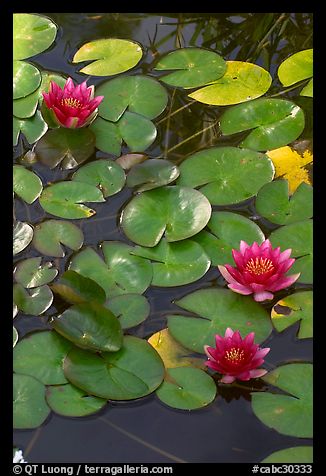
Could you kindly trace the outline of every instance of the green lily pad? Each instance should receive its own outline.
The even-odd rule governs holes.
[[[33,172],[20,165],[15,165],[13,168],[13,191],[22,199],[29,204],[33,203],[38,197],[42,193],[43,185],[41,179]]]
[[[75,251],[81,248],[84,238],[82,231],[75,224],[65,221],[52,219],[54,220],[47,220],[35,226],[34,232],[34,236],[32,244],[38,251],[44,255],[58,257],[64,257],[65,253],[61,244],[66,246]]]
[[[111,38],[109,39],[100,39],[84,44],[76,53],[73,58],[73,63],[77,63],[87,61],[92,61],[91,63],[81,69],[80,72],[86,74],[96,76],[109,76],[118,74],[128,70],[136,66],[142,57],[143,53],[140,44],[133,41],[122,39]]]
[[[277,180],[266,184],[260,189],[256,198],[255,206],[258,213],[273,223],[281,225],[285,225],[297,222],[306,219],[311,218],[313,214],[313,190],[311,186],[302,182],[290,198],[289,195],[289,185],[287,180]]]
[[[116,159],[115,163],[119,164],[124,170],[129,170],[134,166],[139,164],[143,162],[149,158],[146,154],[140,153],[128,153],[130,154],[126,154],[122,155]]]
[[[298,82],[313,77],[313,49],[307,49],[293,54],[284,60],[280,65],[277,72],[281,83],[285,86],[290,86]]]
[[[290,394],[288,395],[266,392],[258,392],[252,394],[252,406],[254,414],[267,426],[283,434],[301,438],[312,438],[313,434],[312,427],[312,399],[313,377],[313,368],[312,364],[306,363],[292,363],[278,367],[263,377],[263,380],[273,386]]]
[[[168,315],[168,325],[169,333],[179,342],[185,347],[200,353],[204,353],[204,345],[215,346],[215,334],[224,335],[226,327],[231,327],[234,331],[239,330],[243,338],[250,332],[255,332],[255,342],[258,343],[263,341],[268,337],[272,330],[272,326],[267,311],[250,297],[240,295],[229,290],[221,289],[200,289],[175,302],[180,307],[195,314],[194,316]]]
[[[301,91],[300,96],[301,96],[313,97],[313,79],[311,79],[308,83]]]
[[[163,382],[156,392],[157,397],[164,403],[171,407],[183,410],[192,410],[204,407],[213,402],[217,393],[216,385],[212,377],[202,370],[197,368],[185,367],[175,368],[167,369],[165,377]]]
[[[57,27],[49,18],[38,15],[17,13],[13,15],[13,55],[14,59],[24,59],[40,53],[47,49],[53,42],[56,36],[57,31]]]
[[[209,220],[211,213],[211,206],[207,199],[199,192],[189,188],[177,186],[168,186],[144,192],[131,200],[123,211],[121,218],[121,225],[126,236],[139,245],[151,247],[157,245],[164,234],[168,242],[183,240],[196,234],[204,228]]]
[[[113,195],[120,191],[123,187],[125,182],[125,174],[122,168],[112,160],[98,160],[85,165],[77,170],[73,175],[72,180],[89,184],[98,187],[103,194],[105,198]]]
[[[281,227],[271,233],[269,238],[274,248],[275,247],[280,246],[282,251],[288,248],[292,249],[291,257],[297,258],[291,269],[291,274],[299,273],[300,271],[301,274],[297,282],[311,284],[313,281],[313,231],[312,220],[305,220]]]
[[[223,76],[227,67],[225,60],[219,55],[212,51],[199,48],[182,48],[173,51],[162,57],[156,65],[154,69],[159,71],[170,70],[177,70],[173,72],[160,77],[160,80],[172,86],[181,87],[186,89],[191,88],[198,87],[216,80]]]
[[[73,257],[69,266],[69,268],[88,278],[92,279],[104,289],[108,298],[123,294],[137,293],[142,294],[149,286],[152,280],[152,265],[148,260],[135,256],[131,255],[132,247],[124,243],[111,241],[103,242],[101,246],[103,251],[105,261],[91,248],[87,247]]]
[[[155,140],[157,133],[156,127],[154,125],[150,120],[145,117],[138,114],[126,111],[118,122],[114,123],[98,117],[90,127],[96,137],[96,147],[104,152],[119,156],[121,152],[122,139],[124,141],[131,151],[141,152],[147,149]]]
[[[39,70],[33,65],[27,62],[14,60],[13,65],[13,99],[18,99],[27,96],[32,93],[37,89],[41,82],[41,74]]]
[[[64,364],[64,371],[67,378],[72,384],[92,395],[111,400],[129,400],[139,398],[152,393],[162,382],[164,375],[164,366],[158,353],[144,340],[131,336],[124,336],[123,346],[117,353],[107,352],[98,355],[76,348],[71,351],[66,358]]]
[[[265,240],[264,234],[257,224],[245,217],[239,214],[230,212],[219,211],[213,212],[210,220],[207,225],[210,232],[203,230],[192,239],[200,244],[211,260],[213,266],[221,265],[233,262],[232,249],[239,249],[240,241],[243,240],[250,244],[255,241],[260,244]]]
[[[15,327],[13,325],[13,346],[14,348],[16,344],[17,344],[19,336],[17,331]]]
[[[50,282],[57,276],[58,272],[57,268],[53,268],[53,263],[47,262],[41,265],[42,257],[34,257],[25,260],[19,263],[16,267],[14,273],[15,280],[19,283],[26,288],[33,288],[41,286]]]
[[[66,301],[72,304],[78,304],[84,302],[96,302],[100,304],[104,303],[106,299],[105,293],[102,287],[97,284],[94,280],[87,278],[72,270],[68,270],[60,276],[60,279],[56,283],[51,286],[52,291],[58,294]]]
[[[52,325],[56,331],[67,339],[71,341],[79,347],[95,351],[106,352],[115,352],[119,350],[122,344],[122,333],[121,326],[118,319],[106,308],[96,302],[83,302],[72,306],[66,310],[60,315],[54,318]]]
[[[37,316],[45,312],[51,305],[53,301],[53,295],[50,289],[47,285],[35,288],[28,292],[21,284],[15,284],[13,287],[13,291],[14,301],[18,308],[26,314]]]
[[[217,105],[221,106],[230,105],[252,100],[265,94],[268,90],[272,82],[272,78],[268,71],[258,65],[246,62],[238,61],[226,61],[227,67],[225,74],[222,77],[208,85],[190,94],[189,97],[205,104]]]
[[[295,447],[288,448],[278,451],[271,454],[260,462],[265,463],[313,463],[313,446],[297,446]]]
[[[44,422],[50,413],[50,409],[47,404],[45,398],[45,386],[40,382],[32,377],[25,375],[13,374],[13,425],[15,429],[31,429],[36,428]]]
[[[168,96],[164,87],[157,81],[153,78],[136,74],[135,76],[125,76],[114,79],[101,84],[96,90],[96,94],[105,96],[99,107],[99,115],[106,120],[114,122],[118,121],[126,110],[144,116],[149,119],[153,119],[162,113],[166,107],[168,100]]]
[[[271,311],[271,317],[274,326],[278,332],[282,332],[282,331],[296,322],[300,320],[300,327],[298,333],[298,339],[313,338],[313,295],[312,291],[303,291],[287,296],[276,303]]]
[[[131,168],[131,169],[127,176],[127,187],[137,187],[137,191],[141,192],[167,185],[177,179],[180,173],[179,168],[170,161],[162,159],[150,159]]]
[[[206,369],[205,360],[202,355],[200,356],[195,356],[193,352],[182,346],[172,337],[167,328],[165,328],[157,332],[150,337],[148,341],[159,354],[164,363],[166,369],[185,367],[194,367],[202,369]]]
[[[49,186],[44,189],[39,199],[40,204],[45,211],[51,214],[62,218],[73,219],[88,218],[94,215],[96,212],[85,205],[81,202],[94,202],[99,203],[105,201],[102,192],[96,187],[88,184],[75,181],[62,181]]]
[[[52,386],[47,387],[46,392],[46,400],[51,409],[56,413],[63,416],[72,417],[80,417],[90,415],[95,413],[102,409],[106,405],[107,401],[97,397],[91,396],[74,386],[68,383],[68,384]]]
[[[303,110],[293,102],[281,99],[267,98],[262,98],[254,101],[236,106],[227,110],[221,118],[220,124],[221,130],[224,135],[228,135],[249,130],[254,129],[240,144],[241,147],[262,151],[279,148],[292,142],[299,137],[303,130],[305,125],[305,119]]]
[[[33,228],[27,223],[18,221],[14,226],[13,231],[13,255],[16,255],[25,249],[29,245],[32,240],[33,236]]]
[[[32,144],[39,140],[46,132],[48,130],[48,126],[41,115],[40,111],[36,111],[35,115],[33,117],[26,119],[19,119],[13,116],[13,145],[16,146],[18,142],[19,134],[23,133],[29,143]]]
[[[134,254],[152,260],[153,272],[153,279],[151,285],[156,286],[171,287],[184,285],[198,280],[207,272],[210,266],[210,260],[200,245],[190,240],[183,240],[179,242],[169,243],[164,237],[154,248],[148,248],[136,246],[132,252]]]
[[[148,301],[144,295],[138,294],[123,294],[125,295],[116,296],[108,300],[105,306],[119,319],[122,329],[127,329],[138,325],[144,321],[149,315],[150,311],[150,306]]]
[[[72,169],[86,160],[95,152],[95,137],[91,130],[87,128],[70,129],[66,128],[57,128],[59,129],[49,130],[36,145],[35,150],[38,160],[48,166],[52,169],[61,163],[62,169]]]
[[[67,382],[63,372],[63,362],[65,357],[72,347],[72,345],[68,340],[64,339],[54,331],[43,331],[34,333],[25,337],[19,342],[14,350],[13,357],[13,368],[15,372],[22,374],[31,376],[46,385],[53,385],[62,384]]]
[[[235,147],[212,147],[214,148],[205,149],[190,156],[180,165],[180,176],[177,181],[178,185],[197,188],[206,196],[212,205],[218,205],[235,204],[254,196],[263,185],[273,179],[274,173],[274,167],[271,160],[265,155],[249,149],[243,149]]]

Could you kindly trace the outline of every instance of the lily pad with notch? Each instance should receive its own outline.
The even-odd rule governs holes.
[[[138,244],[143,246],[152,247],[158,244],[163,235],[170,242],[183,240],[196,234],[204,228],[210,219],[211,211],[211,205],[205,196],[201,193],[188,187],[174,186],[167,186],[145,192],[133,198],[123,210],[121,218],[121,225],[128,238]]]
[[[15,13],[13,16],[13,55],[14,59],[19,60],[31,57],[44,51],[52,44],[56,36],[57,28],[53,21],[49,18],[44,16],[24,13]]]
[[[210,260],[201,246],[197,243],[189,239],[169,243],[164,237],[155,247],[149,248],[137,246],[132,250],[132,254],[151,260],[153,268],[153,279],[151,285],[155,286],[170,287],[179,286],[191,283],[201,278],[208,270],[210,266]]]
[[[22,374],[31,376],[46,385],[53,385],[62,384],[67,382],[63,372],[63,362],[65,357],[72,347],[71,342],[63,338],[54,331],[47,330],[31,333],[24,337],[16,346],[13,353],[13,368],[15,372]]]
[[[284,87],[290,86],[295,84],[306,79],[312,78],[313,75],[313,49],[307,49],[298,52],[291,55],[282,62],[279,67],[277,73],[280,80]],[[312,97],[312,79],[311,79],[308,84],[301,90],[300,95]],[[311,88],[311,91],[308,90]]]
[[[14,301],[18,308],[26,314],[37,316],[44,313],[52,304],[53,300],[53,295],[49,287],[46,285],[34,288],[28,291],[20,284],[15,284],[13,287],[13,295]]]
[[[133,248],[125,243],[112,241],[102,242],[101,246],[104,256],[105,261],[100,257],[98,253],[88,246],[73,257],[69,266],[69,269],[73,270],[88,278],[92,279],[105,290],[107,299],[118,295],[134,293],[142,294],[147,289],[151,283],[153,274],[152,265],[148,260],[131,254]]]
[[[282,434],[302,438],[312,438],[313,434],[312,407],[313,369],[313,365],[308,363],[291,363],[277,367],[262,378],[267,383],[287,394],[275,393],[275,391],[265,392],[259,392],[251,394],[253,412],[264,424]]]
[[[277,331],[281,332],[296,322],[300,320],[300,325],[298,333],[298,339],[313,338],[313,295],[312,291],[304,291],[302,292],[298,292],[285,297],[277,302],[273,307],[271,311],[271,316],[273,324]]]
[[[34,232],[32,226],[25,222],[17,221],[13,228],[13,255],[16,255],[25,249],[29,245],[33,238],[33,234]]]
[[[53,263],[49,262],[42,264],[42,257],[32,257],[34,258],[29,258],[17,264],[17,265],[14,271],[14,276],[16,281],[26,288],[33,288],[41,286],[50,282],[58,275],[58,271],[54,266],[53,268]]]
[[[46,419],[50,413],[50,409],[47,404],[45,398],[45,386],[33,377],[27,375],[13,374],[13,425],[15,429],[33,429],[39,427]]]
[[[106,160],[98,160],[87,164],[78,169],[73,175],[72,180],[89,184],[98,187],[106,198],[119,192],[123,188],[125,181],[125,175],[124,171],[120,165],[111,160]]]
[[[13,99],[17,99],[25,97],[32,93],[37,89],[41,82],[41,74],[39,70],[33,65],[24,61],[13,60]]]
[[[48,256],[52,256],[61,258],[65,256],[64,250],[61,244],[66,246],[75,251],[81,248],[84,240],[83,231],[74,224],[66,221],[50,219],[36,225],[34,231],[33,246],[41,253]]]
[[[96,187],[88,184],[75,181],[65,181],[61,182],[55,183],[44,189],[39,199],[40,204],[45,211],[60,218],[73,219],[89,218],[95,214],[95,210],[91,209],[82,203],[85,202],[93,202],[98,203],[105,202],[102,192]]]
[[[48,386],[46,389],[46,401],[50,408],[57,414],[68,417],[78,417],[87,416],[95,413],[102,409],[107,403],[107,400],[89,395],[82,390],[68,383],[62,385]]]
[[[191,47],[187,48],[181,48],[171,52],[160,58],[154,69],[160,71],[172,70],[173,71],[160,77],[160,80],[171,86],[180,87],[187,89],[201,86],[221,78],[224,74],[228,65],[223,58],[214,51],[198,48]]]
[[[215,334],[224,335],[226,327],[230,327],[235,330],[239,330],[243,338],[250,332],[255,332],[255,342],[259,343],[263,341],[268,337],[272,330],[272,326],[267,311],[250,297],[237,294],[229,290],[223,289],[201,289],[185,296],[174,303],[193,314],[189,316],[181,315],[167,315],[169,333],[183,346],[196,352],[204,353],[204,345],[215,346]]]
[[[244,216],[237,213],[220,211],[212,212],[211,218],[207,225],[209,231],[203,230],[192,239],[200,244],[211,260],[213,266],[229,263],[233,263],[232,249],[239,249],[241,239],[251,244],[255,241],[260,244],[265,240],[264,234],[257,224]]]
[[[43,186],[41,179],[33,172],[20,165],[15,165],[13,168],[13,191],[28,204],[32,204],[39,196],[42,192]]]
[[[131,400],[145,396],[156,390],[163,380],[164,374],[164,365],[158,353],[145,340],[130,336],[125,336],[122,348],[117,352],[104,352],[99,355],[75,348],[67,356],[64,363],[64,371],[67,379],[74,385],[88,393],[88,394],[111,400]]]
[[[151,159],[132,167],[127,176],[127,187],[137,187],[137,191],[141,192],[167,185],[177,179],[180,173],[179,168],[170,161],[162,159]]]
[[[17,146],[20,133],[24,134],[25,137],[29,144],[32,144],[39,140],[48,130],[48,126],[41,115],[40,111],[36,111],[33,117],[25,119],[20,119],[13,116],[13,146]]]
[[[238,203],[256,195],[260,188],[266,183],[272,181],[274,174],[274,168],[271,160],[264,154],[248,149],[243,149],[236,147],[226,146],[228,147],[214,147],[202,150],[190,156],[180,164],[180,176],[177,181],[178,185],[197,188],[206,196],[212,205],[225,205]]]
[[[95,152],[95,137],[91,130],[87,128],[72,129],[64,128],[58,128],[47,132],[36,145],[35,150],[38,160],[52,169],[61,163],[62,169],[72,169],[86,160]]]

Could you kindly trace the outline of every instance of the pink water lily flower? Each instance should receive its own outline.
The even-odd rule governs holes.
[[[223,266],[219,265],[218,267],[221,273],[228,283],[228,287],[235,292],[245,295],[253,294],[255,301],[261,301],[273,299],[273,293],[291,285],[299,278],[300,273],[287,276],[285,274],[291,267],[296,259],[290,258],[291,252],[291,248],[281,252],[279,247],[273,249],[269,240],[267,238],[260,246],[255,242],[250,246],[244,241],[240,241],[240,251],[233,249],[232,252],[236,267],[226,264]]]
[[[268,371],[259,367],[264,363],[264,358],[271,348],[260,348],[254,341],[255,334],[251,331],[243,340],[238,330],[234,332],[231,328],[227,328],[224,337],[217,335],[215,336],[216,348],[208,346],[204,347],[208,360],[205,364],[210,368],[224,375],[220,381],[224,383],[231,383],[237,379],[241,381],[247,381],[253,378],[263,377]]]
[[[97,114],[97,109],[104,96],[98,96],[94,98],[94,86],[86,87],[86,81],[75,86],[71,78],[68,78],[63,89],[58,84],[53,81],[50,82],[50,91],[47,93],[42,93],[47,107],[53,111],[54,118],[59,125],[68,128],[79,128],[90,124]]]

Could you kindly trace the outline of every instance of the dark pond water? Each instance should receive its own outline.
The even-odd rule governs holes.
[[[183,462],[258,462],[274,451],[293,446],[313,444],[311,440],[282,435],[266,427],[252,413],[249,390],[224,388],[213,403],[204,409],[191,412],[174,410],[165,406],[153,395],[134,402],[108,404],[101,412],[86,418],[64,418],[52,413],[46,422],[37,430],[18,430],[14,432],[14,445],[24,450],[25,459],[32,463],[52,462],[119,463],[125,462],[160,463]],[[181,46],[202,46],[214,49],[226,59],[249,60],[267,68],[273,76],[280,62],[293,52],[312,47],[312,14],[287,14],[281,19],[281,13],[252,14],[246,13],[177,14],[173,13],[152,14],[148,13],[43,13],[55,21],[59,28],[56,41],[50,50],[33,58],[32,62],[44,69],[65,73],[80,83],[85,78],[70,61],[81,44],[98,38],[113,37],[137,40],[144,46],[145,54],[140,66],[134,72],[155,75],[151,68],[161,54]],[[194,104],[161,123],[157,140],[147,152],[152,157],[166,157],[178,163],[188,154],[202,148],[226,143],[220,141],[214,126],[178,147],[171,149],[177,144],[214,122],[218,116],[219,108]],[[151,304],[151,315],[145,322],[129,332],[140,337],[148,337],[165,326],[165,315],[176,308],[172,301],[196,289],[216,285],[220,277],[219,271],[213,267],[202,279],[190,285],[173,288],[151,288],[145,293]],[[125,187],[124,191],[95,206],[97,214],[92,219],[74,221],[83,231],[85,238],[84,244],[96,247],[99,242],[106,240],[128,241],[118,226],[121,209],[132,196],[132,191]],[[296,340],[298,326],[294,325],[281,334],[273,333],[265,344],[272,348],[265,363],[269,369],[288,361],[312,361],[312,339]],[[44,317],[36,317],[19,314],[15,321],[20,337],[36,329],[46,328],[48,316],[59,311],[61,303],[55,301]],[[17,199],[15,209],[16,219],[36,224],[47,218],[38,202],[30,206]],[[69,177],[72,172],[56,170],[52,171],[39,163],[32,167],[42,179],[44,184]],[[185,94],[177,92],[172,95],[169,108],[156,123],[187,103]],[[251,201],[236,207],[223,207],[226,210],[234,209],[255,220],[255,211]],[[39,254],[30,247],[16,258],[16,262]],[[68,251],[65,258],[55,263],[62,273],[72,255]],[[311,123],[308,116],[306,129],[300,139],[311,140]],[[22,155],[26,147],[21,141],[15,149],[15,159]],[[258,225],[268,234],[271,228],[263,219],[257,219]],[[307,98],[297,100],[303,108],[309,108]],[[109,156],[98,151],[92,159]],[[90,83],[97,84],[104,79],[92,78]],[[290,92],[282,97],[292,97]]]

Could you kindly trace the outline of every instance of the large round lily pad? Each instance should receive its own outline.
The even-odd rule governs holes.
[[[13,299],[19,310],[23,311],[26,314],[37,316],[45,312],[51,305],[53,301],[53,295],[49,287],[46,285],[34,288],[28,291],[20,284],[15,284],[13,287]]]
[[[104,98],[99,107],[99,115],[107,120],[115,122],[119,120],[124,112],[128,109],[129,112],[133,112],[151,119],[156,117],[164,111],[168,101],[168,96],[164,87],[157,81],[153,78],[136,74],[135,76],[125,76],[114,79],[101,84],[96,90],[96,95],[102,95]]]
[[[160,80],[172,86],[187,88],[191,88],[198,87],[216,80],[220,78],[226,71],[227,65],[223,58],[213,51],[197,48],[182,48],[173,51],[162,57],[156,65],[154,69],[159,71],[172,70],[176,70],[160,77]]]
[[[95,152],[95,137],[91,130],[87,128],[70,129],[61,127],[61,128],[51,130],[46,133],[36,145],[35,150],[38,160],[51,168],[55,168],[60,162],[63,169],[72,169],[86,160]]]
[[[103,194],[105,198],[113,195],[120,191],[123,187],[125,182],[125,175],[124,171],[120,165],[111,160],[98,160],[85,165],[77,170],[73,175],[72,180],[79,182],[87,183],[95,186],[99,188]]]
[[[32,93],[37,89],[41,82],[41,74],[39,70],[33,65],[27,62],[14,60],[13,65],[13,99],[18,99],[27,96]]]
[[[29,204],[33,203],[38,197],[42,193],[43,185],[41,179],[33,172],[20,165],[15,165],[13,168],[13,191],[21,198]]]
[[[205,104],[217,105],[221,106],[230,105],[252,100],[261,96],[268,91],[272,81],[271,75],[263,68],[255,64],[239,61],[226,61],[227,67],[225,74],[222,77],[208,85],[190,94],[189,97]]]
[[[34,378],[26,375],[14,374],[13,379],[13,425],[15,429],[31,429],[36,428],[44,422],[50,413],[50,409],[47,404],[45,398],[45,386],[40,382]]]
[[[156,286],[171,287],[185,285],[200,279],[208,270],[210,266],[210,260],[201,246],[197,243],[191,240],[183,240],[176,242],[169,243],[164,237],[154,248],[139,247],[135,247],[132,253],[145,258],[152,260],[153,272],[153,279],[151,285]]]
[[[41,382],[46,385],[53,385],[62,384],[67,382],[63,372],[63,362],[65,357],[72,347],[72,343],[63,338],[54,331],[42,331],[30,334],[22,339],[15,347],[13,355],[13,368],[15,372],[32,376]]]
[[[183,240],[196,234],[203,229],[209,220],[211,213],[211,207],[209,202],[200,192],[186,187],[174,186],[168,186],[145,192],[132,199],[123,211],[121,218],[121,225],[127,237],[139,245],[151,247],[157,245],[164,234],[168,242]]]
[[[20,133],[23,133],[29,144],[32,144],[39,140],[46,132],[48,130],[48,126],[41,115],[40,111],[36,111],[35,115],[33,117],[26,119],[20,119],[13,116],[13,145],[16,146],[18,142],[18,140]]]
[[[180,172],[178,167],[168,160],[160,159],[150,159],[132,167],[127,176],[127,187],[137,187],[137,191],[141,192],[167,185],[177,179]]]
[[[96,355],[86,351],[78,349],[73,349],[68,355],[64,364],[64,372],[69,381],[89,394],[103,398],[113,400],[129,400],[139,398],[152,393],[162,382],[164,375],[164,366],[158,353],[144,340],[131,336],[125,336],[123,346],[117,353],[105,352],[100,355]]]
[[[292,447],[277,451],[271,454],[262,461],[262,463],[292,463],[296,464],[301,463],[313,463],[313,446],[295,446],[297,447]]]
[[[149,316],[150,310],[150,305],[146,297],[140,294],[131,293],[113,297],[113,298],[108,300],[105,306],[118,318],[121,325],[122,329],[127,329],[135,326],[141,323]]]
[[[33,230],[32,226],[25,222],[17,221],[13,228],[13,256],[19,253],[25,249],[33,239]]]
[[[169,333],[179,342],[187,348],[200,353],[204,353],[204,345],[215,346],[215,334],[224,335],[226,327],[231,327],[234,331],[239,330],[243,338],[250,332],[255,332],[255,342],[258,343],[263,341],[268,337],[272,330],[272,326],[267,311],[250,297],[240,295],[229,290],[221,289],[200,289],[175,302],[181,308],[191,312],[193,316],[175,315],[171,315],[167,316]]]
[[[262,98],[254,101],[236,106],[227,110],[221,118],[220,124],[221,130],[224,135],[228,135],[249,130],[254,129],[240,144],[240,146],[260,151],[264,151],[281,147],[286,145],[298,138],[304,129],[305,121],[303,110],[293,102],[285,100],[272,98]]]
[[[52,219],[54,220],[47,220],[35,226],[34,232],[33,245],[39,252],[45,255],[57,257],[64,257],[65,253],[62,244],[76,251],[82,246],[84,239],[83,232],[75,224],[65,221]]]
[[[313,225],[312,220],[305,220],[281,227],[272,232],[269,238],[274,248],[275,247],[280,246],[282,251],[283,250],[290,248],[292,249],[291,257],[297,258],[291,269],[291,275],[300,272],[301,274],[297,282],[311,284],[313,281]]]
[[[13,55],[14,59],[25,59],[40,53],[47,49],[53,42],[55,38],[57,30],[56,26],[49,18],[38,15],[22,13],[17,13],[13,15]]]
[[[260,244],[265,240],[264,234],[257,224],[244,216],[237,213],[218,211],[213,213],[207,226],[210,232],[203,230],[192,239],[201,245],[211,260],[213,266],[229,263],[233,263],[232,249],[239,249],[240,241],[243,240],[250,244],[255,241]]]
[[[217,390],[216,385],[212,377],[202,370],[197,368],[185,367],[178,368],[167,369],[165,377],[163,382],[156,392],[157,397],[164,403],[171,407],[183,410],[192,410],[204,407],[211,403],[215,398]]]
[[[89,395],[82,390],[68,383],[63,385],[49,386],[46,390],[46,400],[51,409],[57,414],[68,417],[80,417],[90,415],[99,411],[106,405],[107,401],[103,399]]]
[[[279,67],[277,72],[280,80],[284,87],[290,86],[298,82],[313,77],[313,49],[307,49],[298,52],[291,55],[282,62]]]
[[[87,247],[74,256],[68,268],[73,270],[88,278],[92,279],[105,290],[107,298],[111,298],[118,295],[133,293],[143,293],[148,287],[152,280],[152,265],[148,260],[141,257],[133,256],[130,252],[134,249],[124,243],[111,241],[103,242],[101,246],[103,251],[105,261],[91,248]]]
[[[118,74],[135,67],[142,57],[143,53],[140,44],[129,40],[113,38],[101,39],[84,44],[75,54],[73,58],[73,63],[77,63],[87,61],[93,61],[79,71],[85,74],[96,76],[108,76]]]
[[[72,304],[78,304],[84,302],[95,302],[102,304],[105,302],[106,296],[102,287],[98,285],[95,281],[80,274],[72,270],[68,270],[62,274],[57,282],[51,286],[52,291],[61,296],[66,301]]]
[[[298,338],[300,339],[313,337],[313,295],[312,291],[303,291],[287,296],[276,303],[272,309],[271,314],[273,324],[276,329],[280,332],[300,320],[300,325],[298,333]]]
[[[33,257],[25,260],[19,263],[16,267],[14,272],[14,276],[17,282],[21,284],[26,288],[34,288],[48,283],[52,281],[58,274],[58,270],[54,268],[52,262],[47,262],[41,265],[42,257]]]
[[[52,184],[44,189],[39,199],[40,204],[45,211],[51,214],[62,218],[73,219],[89,218],[95,214],[95,210],[91,209],[82,203],[85,202],[94,202],[99,203],[105,201],[102,192],[95,186],[75,181],[65,181]]]
[[[81,348],[95,351],[106,352],[115,352],[119,350],[122,344],[122,331],[119,321],[110,310],[95,302],[83,302],[70,307],[61,314],[53,319],[53,327],[57,332]]]
[[[313,370],[312,364],[306,363],[292,363],[278,367],[263,377],[264,381],[281,390],[288,393],[289,395],[274,393],[276,391],[252,393],[252,406],[254,414],[267,426],[274,429],[280,433],[301,438],[311,438],[313,434],[312,408]]]
[[[265,155],[249,149],[243,149],[235,147],[212,147],[214,148],[205,149],[190,156],[180,166],[180,176],[177,181],[178,185],[197,188],[206,196],[212,205],[219,205],[234,204],[242,201],[254,196],[263,185],[273,179],[274,173],[274,168],[270,159]]]

